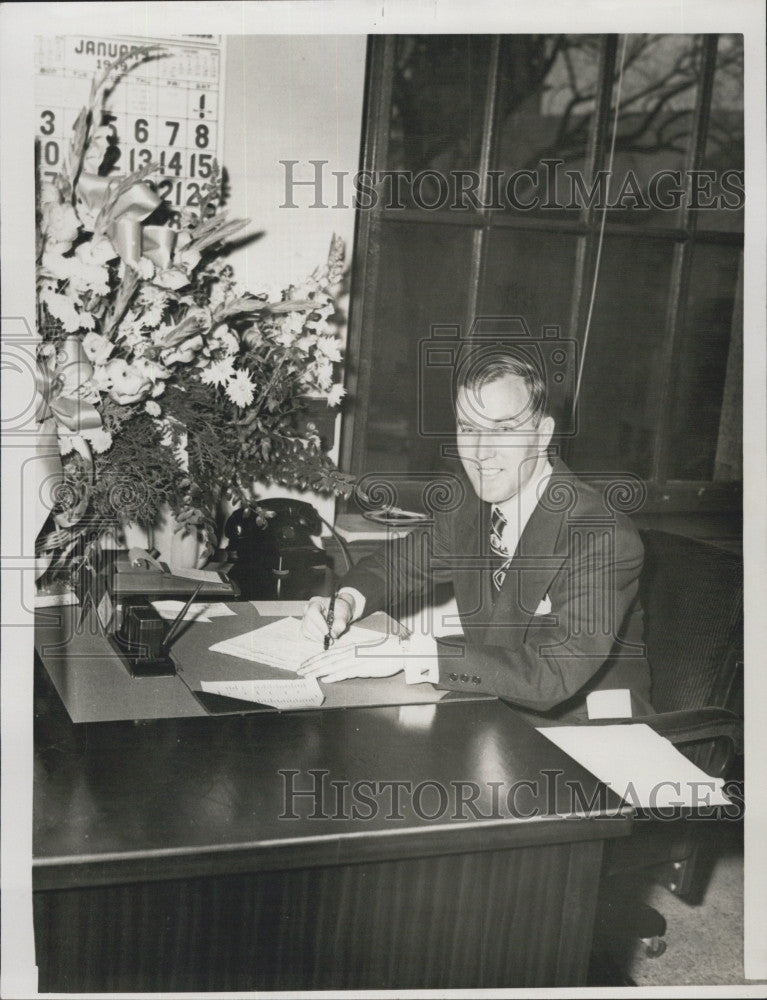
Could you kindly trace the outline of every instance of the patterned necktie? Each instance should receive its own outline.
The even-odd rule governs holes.
[[[490,546],[493,553],[502,560],[502,564],[493,571],[492,577],[495,588],[498,592],[503,584],[511,559],[508,551],[503,542],[503,533],[508,521],[501,511],[494,505],[491,510],[490,527]]]

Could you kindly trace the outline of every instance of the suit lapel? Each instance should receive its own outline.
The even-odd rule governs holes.
[[[490,504],[482,502],[469,486],[466,507],[456,519],[455,550],[459,558],[459,565],[454,572],[454,586],[457,604],[472,640],[482,643],[485,629],[492,617],[494,594],[492,582],[492,570],[497,564],[497,560],[489,551]],[[460,559],[466,560],[466,568],[460,569]]]
[[[567,557],[566,538],[562,530],[567,511],[557,510],[555,503],[538,502],[525,527],[501,588],[496,597],[492,618],[493,624],[526,625],[549,590],[552,582]],[[557,462],[547,488],[547,492],[555,489],[562,476],[557,470],[562,466]]]

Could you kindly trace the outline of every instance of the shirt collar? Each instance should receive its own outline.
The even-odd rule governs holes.
[[[546,460],[541,470],[527,482],[520,492],[502,503],[494,505],[500,510],[509,525],[518,525],[519,534],[520,536],[537,505],[549,479],[553,472],[550,462]]]

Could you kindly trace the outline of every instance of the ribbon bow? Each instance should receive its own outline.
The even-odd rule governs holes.
[[[102,423],[100,413],[93,404],[81,398],[79,394],[92,375],[93,369],[84,352],[81,342],[78,337],[70,336],[65,339],[59,351],[58,360],[53,370],[37,365],[37,387],[43,404],[37,418],[41,423],[50,416],[54,417],[57,424],[64,427],[74,435],[101,427]]]
[[[143,182],[136,182],[116,198],[110,210],[110,219],[106,231],[120,257],[130,266],[137,270],[141,256],[148,258],[159,270],[164,270],[170,266],[177,234],[167,226],[145,226],[141,223],[162,203],[162,199]],[[116,180],[84,172],[78,183],[78,195],[95,217],[102,211],[114,189]]]

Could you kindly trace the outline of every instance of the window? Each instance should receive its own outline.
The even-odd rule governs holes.
[[[436,473],[448,467],[453,418],[449,386],[424,377],[420,346],[435,326],[458,327],[465,336],[476,316],[519,316],[535,338],[553,328],[576,345],[583,369],[577,406],[573,411],[575,379],[564,379],[559,407],[577,415],[577,431],[563,441],[563,456],[577,472],[632,472],[647,483],[646,511],[736,511],[740,507],[743,205],[743,55],[741,35],[541,36],[433,36],[378,36],[370,40],[363,167],[375,183],[374,196],[360,200],[350,323],[350,389],[355,406],[344,426],[343,461],[356,473]],[[443,437],[423,433],[423,413],[446,430]],[[419,488],[398,500],[417,506]]]

